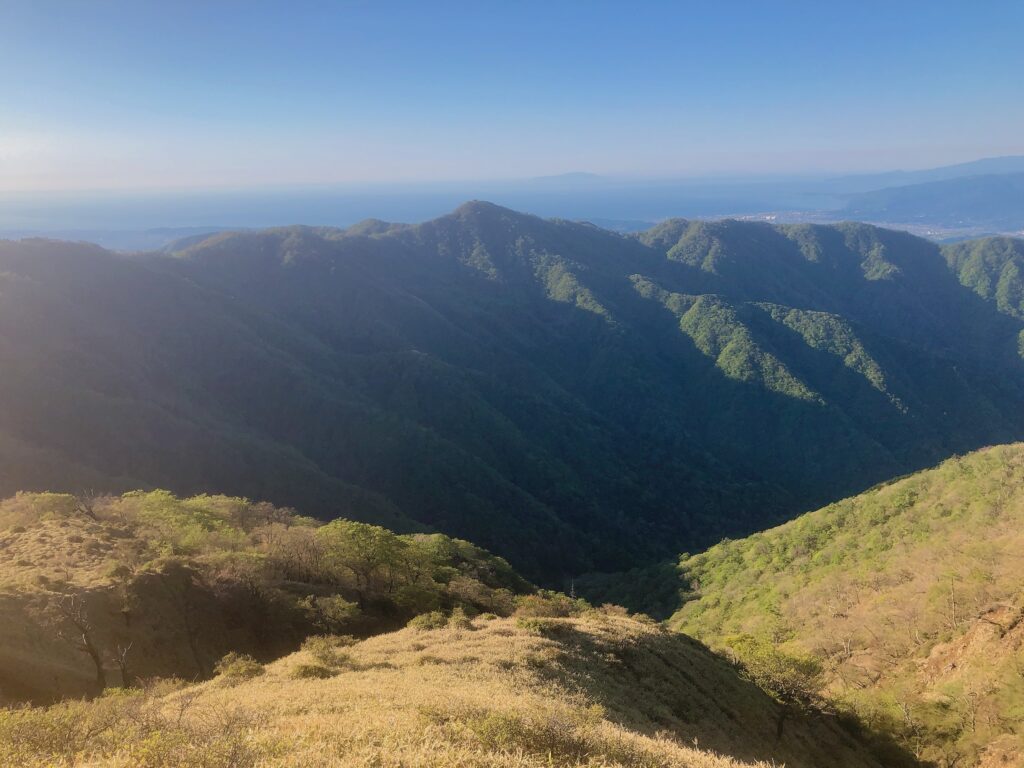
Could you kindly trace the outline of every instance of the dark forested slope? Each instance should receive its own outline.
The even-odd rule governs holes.
[[[440,219],[413,226],[370,221],[346,230],[296,228],[211,236],[161,254],[119,256],[88,246],[34,240],[0,245],[0,491],[164,486],[182,494],[213,490],[292,504],[326,517],[344,515],[408,530],[432,528],[470,539],[506,556],[531,576],[548,580],[590,569],[617,569],[741,534],[961,450],[1024,437],[1024,386],[1018,338],[1024,324],[958,278],[937,246],[911,236],[861,225],[777,228],[761,224],[670,221],[632,238],[583,224],[538,219],[484,203],[471,203]]]

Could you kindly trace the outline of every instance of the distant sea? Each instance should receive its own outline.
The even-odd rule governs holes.
[[[414,223],[443,215],[470,199],[481,199],[535,215],[590,221],[608,228],[633,231],[670,217],[712,218],[784,210],[824,210],[840,207],[841,201],[831,194],[814,192],[806,182],[789,180],[761,181],[740,180],[637,181],[575,175],[517,182],[473,182],[421,185],[379,185],[202,191],[0,193],[0,237],[42,236],[93,241],[109,247],[130,250],[157,248],[178,237],[210,231],[304,224],[345,227],[367,218]]]

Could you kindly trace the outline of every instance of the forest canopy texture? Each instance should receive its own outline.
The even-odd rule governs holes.
[[[589,570],[620,570],[742,535],[959,452],[1024,437],[1024,351],[1019,243],[992,239],[945,248],[910,235],[859,224],[775,227],[758,223],[671,220],[631,237],[585,224],[541,219],[476,201],[436,220],[413,226],[367,221],[345,230],[296,227],[193,238],[159,253],[121,255],[88,245],[36,240],[0,243],[0,495],[29,490],[111,493],[161,486],[179,494],[225,493],[294,506],[309,515],[367,521],[407,533],[437,531],[469,540],[505,557],[526,576],[546,583]]]

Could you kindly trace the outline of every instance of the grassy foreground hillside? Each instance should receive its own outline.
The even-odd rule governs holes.
[[[786,764],[789,768],[881,766],[831,719],[809,714],[785,714],[782,706],[737,675],[731,665],[691,639],[611,612],[590,611],[578,617],[464,618],[439,629],[410,628],[341,648],[325,638],[269,666],[236,663],[210,682],[177,690],[161,687],[44,709],[0,712],[0,760],[4,765],[163,768],[214,768],[354,766],[536,767],[725,768]]]
[[[385,529],[341,519],[325,524],[267,504],[218,495],[180,499],[160,490],[85,500],[61,494],[20,494],[0,504],[0,701],[47,701],[63,696],[93,695],[107,687],[130,686],[155,677],[207,678],[225,652],[242,652],[267,661],[295,650],[306,636],[327,632],[364,636],[402,626],[413,616],[438,611],[466,610],[507,615],[513,609],[516,594],[533,591],[505,562],[468,543],[436,534],[397,535]]]
[[[693,640],[612,606],[597,609],[564,595],[534,590],[502,560],[466,542],[435,534],[397,535],[385,529],[341,519],[325,524],[270,505],[220,495],[180,499],[163,490],[94,498],[54,494],[20,494],[0,504],[0,765],[30,768],[232,768],[338,766],[626,766],[640,768],[762,765],[874,767],[904,759],[898,749],[877,760],[878,743],[855,724],[762,691],[732,662]]]
[[[737,541],[725,542],[700,555],[683,557],[679,568],[693,591],[670,624],[742,659],[767,688],[793,686],[812,695],[819,694],[895,736],[920,757],[941,766],[1024,766],[1024,444],[984,449],[829,506],[774,529]]]

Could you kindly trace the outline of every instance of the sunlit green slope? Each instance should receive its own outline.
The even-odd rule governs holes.
[[[940,765],[1019,765],[1024,750],[1024,444],[985,449],[831,505],[766,532],[722,544],[680,561],[681,580],[690,588],[684,606],[670,619],[670,625],[767,669],[780,669],[832,702],[893,733],[919,755]]]

